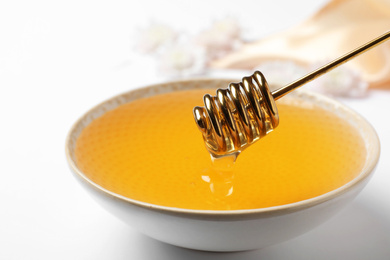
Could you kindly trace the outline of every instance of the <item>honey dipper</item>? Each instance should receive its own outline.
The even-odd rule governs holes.
[[[279,125],[279,117],[275,101],[299,87],[311,81],[337,67],[374,47],[382,43],[390,38],[390,31],[381,36],[340,57],[295,81],[271,93],[268,87],[267,81],[261,72],[257,71],[251,76],[243,78],[241,83],[230,83],[227,89],[218,89],[215,96],[211,96],[207,93],[204,97],[204,107],[195,107],[193,112],[196,123],[203,136],[204,141],[207,149],[213,158],[218,158],[229,155],[237,156],[240,152],[270,132]]]

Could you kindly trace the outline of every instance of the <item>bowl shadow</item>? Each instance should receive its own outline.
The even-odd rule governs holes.
[[[380,207],[375,207],[375,203],[371,203],[370,199],[360,199],[353,202],[332,219],[313,230],[301,236],[283,243],[257,250],[229,253],[219,253],[191,250],[177,247],[160,242],[143,235],[138,236],[136,244],[131,247],[127,247],[124,255],[129,255],[128,259],[132,259],[131,255],[135,253],[143,259],[197,260],[198,259],[206,260],[210,259],[217,260],[243,259],[250,260],[259,259],[263,260],[300,259],[333,260],[342,259],[367,260],[365,259],[376,260],[390,259],[390,217],[386,216],[386,212],[382,212]]]

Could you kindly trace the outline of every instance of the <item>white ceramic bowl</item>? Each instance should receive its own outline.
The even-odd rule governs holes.
[[[80,133],[92,120],[124,103],[131,102],[136,99],[179,90],[199,88],[215,88],[226,87],[231,80],[221,79],[198,79],[192,80],[164,83],[124,93],[100,104],[81,117],[74,125],[70,131],[66,142],[66,155],[71,169],[84,188],[107,210],[139,231],[155,239],[171,244],[187,248],[211,251],[237,251],[261,248],[293,238],[312,229],[330,218],[355,197],[364,187],[373,173],[378,161],[380,152],[380,144],[375,131],[367,121],[356,113],[339,103],[323,96],[305,91],[296,91],[290,94],[299,99],[314,102],[340,115],[357,127],[364,138],[367,150],[367,157],[363,168],[357,177],[342,187],[317,197],[285,205],[259,209],[220,211],[192,210],[155,205],[127,198],[105,189],[92,181],[79,169],[75,160],[74,150],[76,141]]]

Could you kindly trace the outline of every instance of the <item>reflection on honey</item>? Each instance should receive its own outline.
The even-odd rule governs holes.
[[[106,189],[132,199],[159,205],[191,209],[220,210],[247,209],[267,207],[290,203],[314,197],[335,189],[353,179],[363,166],[366,154],[364,143],[356,129],[330,112],[307,102],[292,102],[286,97],[277,102],[280,118],[280,124],[277,129],[244,151],[238,158],[236,163],[219,161],[213,164],[192,116],[192,108],[200,103],[205,92],[214,94],[215,90],[191,90],[160,95],[135,101],[121,106],[107,113],[95,120],[83,130],[76,144],[76,156],[78,167],[94,182]]]

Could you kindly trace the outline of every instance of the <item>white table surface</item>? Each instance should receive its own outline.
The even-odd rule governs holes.
[[[131,52],[132,37],[136,29],[145,26],[152,20],[169,24],[181,30],[196,31],[206,26],[215,19],[230,15],[237,17],[246,30],[247,37],[254,39],[288,27],[299,22],[312,13],[326,1],[270,1],[263,3],[248,0],[234,1],[154,1],[3,1],[0,5],[0,208],[0,259],[220,259],[355,259],[390,259],[390,128],[388,112],[390,108],[390,91],[371,90],[367,99],[346,99],[342,101],[366,117],[378,131],[382,145],[382,155],[376,173],[368,185],[352,204],[331,220],[318,228],[296,239],[260,250],[236,253],[211,253],[187,250],[161,243],[138,233],[100,208],[78,184],[68,169],[64,153],[65,137],[73,122],[83,113],[96,104],[116,94],[151,83],[165,81],[164,77],[158,76],[149,63]],[[260,7],[245,9],[243,5]]]

